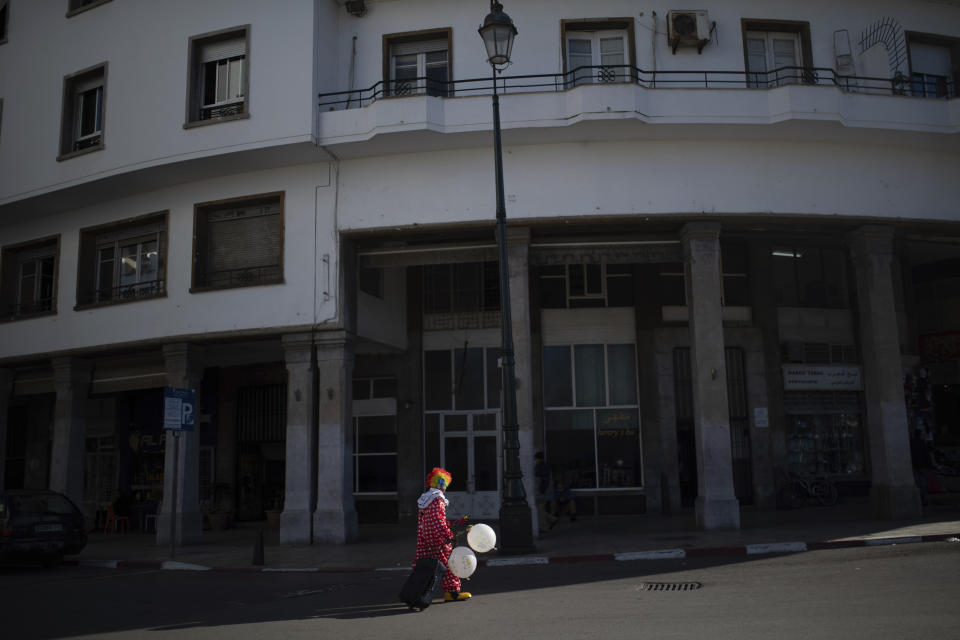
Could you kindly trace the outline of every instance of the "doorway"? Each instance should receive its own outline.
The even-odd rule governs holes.
[[[499,489],[500,468],[499,441],[499,412],[457,412],[440,414],[441,465],[453,475],[452,488],[446,492],[450,502],[447,513],[449,518],[458,518],[466,515],[475,520],[498,518],[500,504]]]

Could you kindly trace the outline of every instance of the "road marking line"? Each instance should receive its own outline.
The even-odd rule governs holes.
[[[260,570],[263,572],[318,572],[321,570],[318,568],[273,568],[268,567]]]
[[[633,552],[627,552],[614,554],[614,559],[620,561],[647,560],[672,559],[682,559],[686,557],[686,552],[682,549],[667,549],[660,550]]]
[[[803,552],[808,550],[805,542],[785,542],[781,543],[768,543],[750,544],[746,545],[746,551],[748,555],[753,554],[787,553],[794,552]]]

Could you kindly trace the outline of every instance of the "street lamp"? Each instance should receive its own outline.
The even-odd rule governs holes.
[[[512,330],[507,252],[506,221],[503,175],[499,102],[496,85],[496,73],[510,63],[513,40],[517,30],[509,16],[505,14],[501,3],[491,0],[491,10],[478,30],[486,48],[488,61],[492,67],[493,89],[492,99],[495,160],[497,233],[499,248],[499,262],[502,341],[501,366],[503,383],[502,468],[502,499],[500,511],[500,552],[506,554],[524,553],[533,549],[532,532],[532,518],[522,481],[519,451],[519,427],[517,417],[515,366]]]

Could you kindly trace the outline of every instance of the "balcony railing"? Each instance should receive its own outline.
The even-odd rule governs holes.
[[[160,280],[155,280],[110,287],[104,287],[83,292],[78,296],[78,303],[82,305],[89,304],[98,304],[117,301],[123,301],[158,296],[164,292],[164,282]]]
[[[505,94],[549,91],[560,92],[588,84],[631,83],[647,89],[698,88],[768,89],[794,84],[829,86],[850,92],[884,95],[900,95],[920,97],[953,98],[957,96],[957,87],[951,79],[938,77],[934,90],[929,83],[918,83],[915,77],[912,88],[907,77],[889,78],[843,75],[830,68],[808,67],[783,67],[766,72],[681,70],[663,71],[647,71],[627,66],[592,66],[577,68],[565,73],[508,76],[496,78],[498,92]],[[423,94],[440,97],[488,95],[492,92],[491,77],[443,81],[423,77],[399,81],[379,81],[369,88],[319,94],[319,106],[323,112],[364,107],[380,99]]]
[[[7,317],[12,318],[19,318],[51,311],[53,307],[53,297],[43,298],[28,302],[20,302],[8,305],[8,310]]]
[[[219,270],[208,273],[197,286],[203,288],[224,288],[246,286],[252,286],[278,283],[282,281],[282,267],[278,265],[261,266]]]

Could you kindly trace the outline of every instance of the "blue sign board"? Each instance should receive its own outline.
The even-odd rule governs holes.
[[[164,387],[164,429],[180,431],[193,431],[195,422],[195,389],[183,389]]]

